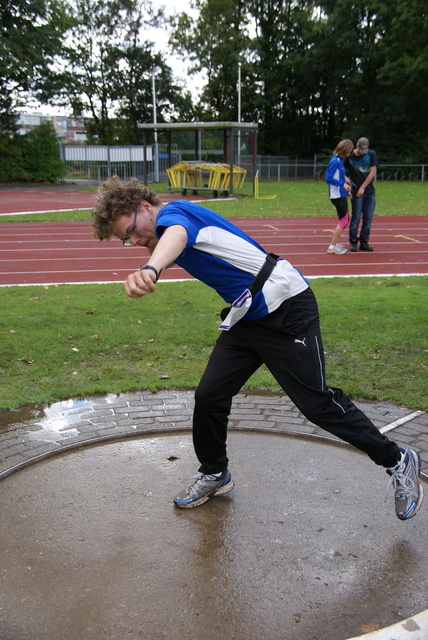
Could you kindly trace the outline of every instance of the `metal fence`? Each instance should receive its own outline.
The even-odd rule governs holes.
[[[324,156],[316,155],[311,159],[269,156],[260,156],[258,160],[259,178],[265,180],[276,181],[306,179],[324,179],[325,173],[329,159]],[[424,182],[428,180],[428,164],[379,164],[377,175],[377,180],[412,181],[419,181]]]
[[[169,158],[168,145],[158,144],[159,145],[135,146],[60,145],[59,152],[65,167],[63,182],[81,182],[89,185],[97,185],[114,174],[125,180],[134,177],[143,182],[146,171],[147,183],[160,182],[167,182],[167,168],[181,161],[194,159],[194,151],[178,149],[176,145],[172,145],[171,158]],[[315,155],[311,158],[303,158],[283,156],[257,156],[253,167],[249,167],[253,161],[250,156],[241,155],[235,158],[235,164],[241,164],[250,169],[247,174],[247,181],[252,181],[257,170],[260,180],[283,181],[313,179],[323,180],[329,159],[324,155]],[[428,164],[379,164],[377,180],[417,181],[428,181]],[[201,150],[201,160],[223,162],[223,150]]]
[[[143,175],[144,161],[149,165],[153,165],[154,154],[151,146],[111,146],[85,145],[60,145],[59,149],[60,159],[64,164],[65,170],[63,176],[63,181],[80,182],[91,184],[99,184],[104,180],[113,175],[119,175],[124,181],[134,176],[141,180]]]

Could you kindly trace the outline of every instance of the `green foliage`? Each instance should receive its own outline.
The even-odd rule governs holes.
[[[54,130],[50,123],[45,123],[21,136],[16,134],[12,137],[0,136],[0,181],[9,182],[18,181],[41,182],[57,182],[63,173],[63,165],[58,156],[58,141]]]
[[[238,64],[240,60],[240,53],[248,47],[249,41],[247,30],[249,19],[244,0],[218,0],[196,3],[201,12],[196,24],[184,13],[171,19],[173,30],[170,41],[175,51],[190,56],[194,71],[206,71],[208,81],[202,94],[199,106],[201,118],[205,120],[237,120],[238,115],[237,100],[237,92],[231,89],[236,87],[238,76]]]
[[[0,4],[0,131],[14,132],[15,108],[25,103],[25,99],[37,79],[48,64],[56,58],[62,51],[62,35],[68,26],[67,17],[63,4],[57,0],[3,0]]]
[[[15,139],[7,135],[0,133],[0,182],[12,182],[26,179],[23,167],[23,160],[20,145],[15,143]]]
[[[31,182],[54,182],[60,179],[63,172],[63,164],[60,160],[58,154],[58,140],[54,129],[50,123],[43,123],[38,127],[30,131],[22,137],[21,144],[23,163],[23,167],[27,180]]]
[[[134,391],[138,389],[191,388],[197,385],[218,334],[219,312],[224,304],[215,292],[199,282],[173,283],[160,281],[155,294],[140,300],[132,300],[126,296],[122,284],[13,287],[0,289],[2,315],[0,329],[0,408],[11,408],[30,402],[46,402],[98,393]],[[427,410],[425,319],[424,307],[428,292],[428,279],[423,277],[387,278],[313,280],[312,285],[319,302],[326,355],[328,383],[342,388],[353,397],[394,401],[412,408]],[[278,389],[276,381],[262,367],[248,382],[247,387]]]
[[[76,115],[86,111],[91,115],[88,125],[89,141],[104,144],[142,144],[142,136],[137,123],[152,120],[152,72],[155,70],[158,117],[159,121],[171,115],[177,110],[190,115],[191,105],[189,94],[173,80],[171,71],[165,62],[163,54],[156,53],[153,43],[141,40],[145,30],[161,24],[161,12],[154,11],[151,2],[142,3],[137,0],[76,0],[71,7],[73,23],[68,35],[68,44],[63,56],[65,62],[60,71],[56,68],[46,68],[44,80],[38,84],[38,96],[40,100],[70,107]]]
[[[33,95],[43,103],[67,107],[76,115],[90,115],[88,122],[89,141],[105,144],[142,144],[142,135],[137,123],[152,121],[152,71],[156,74],[157,122],[178,120],[238,120],[259,122],[259,153],[303,156],[334,148],[340,139],[367,136],[383,163],[425,163],[428,151],[428,120],[425,115],[428,98],[428,25],[425,0],[286,0],[194,0],[191,7],[200,11],[196,20],[184,11],[171,19],[172,33],[170,43],[173,53],[192,63],[193,71],[204,71],[207,81],[195,104],[184,83],[175,80],[165,58],[146,37],[150,28],[166,29],[162,11],[155,11],[151,1],[129,0],[5,0],[0,3],[0,131],[14,134],[16,107]],[[238,114],[237,69],[241,69],[240,109]],[[12,158],[11,174],[15,173],[16,158]]]
[[[242,64],[242,120],[260,122],[259,148],[262,154],[311,154],[324,149],[333,149],[341,138],[350,137],[355,140],[363,135],[368,137],[384,162],[425,162],[428,149],[428,122],[423,112],[428,99],[428,28],[425,0],[398,0],[392,3],[388,0],[270,0],[222,1],[220,14],[217,0],[199,0],[200,15],[195,22],[184,13],[174,19],[172,42],[179,52],[190,57],[196,69],[207,70],[208,81],[199,105],[202,115],[210,119],[235,120],[237,111],[237,93],[235,89],[239,60]]]

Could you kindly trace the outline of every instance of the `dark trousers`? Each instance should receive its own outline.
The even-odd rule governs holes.
[[[365,452],[377,464],[386,467],[393,467],[401,457],[398,446],[382,434],[362,411],[356,407],[340,389],[325,385],[324,356],[320,330],[317,304],[313,292],[309,289],[283,303],[279,309],[260,320],[254,321],[240,321],[227,332],[222,332],[215,345],[205,371],[195,393],[195,404],[193,420],[193,440],[196,454],[201,464],[200,471],[207,473],[218,473],[227,468],[228,462],[226,450],[227,427],[233,396],[237,394],[251,375],[264,363],[282,388],[304,416],[318,426]]]

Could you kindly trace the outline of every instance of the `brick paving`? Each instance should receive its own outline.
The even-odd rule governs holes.
[[[193,406],[193,391],[167,390],[156,393],[145,391],[130,394],[110,395],[60,403],[46,407],[37,405],[0,413],[0,479],[24,467],[53,455],[89,445],[116,439],[152,434],[190,431]],[[305,419],[284,394],[241,393],[234,398],[229,425],[229,430],[241,430],[327,438],[331,441],[342,442]],[[416,411],[390,403],[374,402],[357,402],[358,406],[370,417],[376,426],[401,446],[411,446],[421,453],[424,475],[427,480],[428,464],[428,413]]]

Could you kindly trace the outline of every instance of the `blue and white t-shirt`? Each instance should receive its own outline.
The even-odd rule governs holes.
[[[256,241],[230,222],[218,214],[197,204],[186,201],[172,201],[163,207],[157,215],[156,232],[159,238],[166,227],[179,224],[186,229],[188,237],[186,248],[175,262],[194,277],[211,287],[229,304],[237,300],[249,286],[265,262],[266,252]],[[280,259],[261,291],[254,296],[245,315],[245,320],[256,320],[277,309],[285,300],[298,294],[308,288],[308,283],[300,273],[286,259]]]

